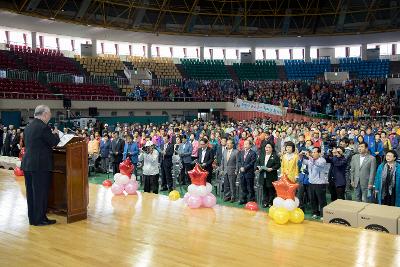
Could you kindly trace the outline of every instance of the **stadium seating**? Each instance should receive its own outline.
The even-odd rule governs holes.
[[[105,56],[91,57],[87,57],[75,56],[75,58],[82,66],[91,76],[118,77],[117,71],[124,71],[124,65],[122,61],[117,56],[111,55],[103,55]]]
[[[202,62],[197,59],[181,59],[181,63],[184,70],[188,77],[194,79],[217,80],[228,79],[232,79],[225,65],[224,64],[223,60],[205,60]]]
[[[40,48],[33,50],[29,47],[17,45],[9,45],[9,49],[15,56],[21,60],[27,70],[34,72],[39,71],[54,72],[75,74],[79,75],[80,71],[71,59],[63,56],[63,54],[56,50]]]
[[[18,67],[16,63],[15,59],[14,59],[10,56],[9,51],[4,50],[0,50],[0,69],[17,69]]]
[[[389,59],[362,60],[356,56],[351,58],[339,58],[339,69],[342,71],[347,71],[351,74],[356,76],[358,78],[368,78],[366,77],[375,78],[381,78],[386,77],[389,73]]]
[[[57,93],[62,94],[68,98],[72,100],[105,100],[109,98],[107,97],[114,96],[118,96],[117,94],[110,86],[106,85],[81,84],[59,83],[50,83],[50,85]]]
[[[135,68],[145,68],[149,70],[156,75],[156,78],[161,79],[181,79],[182,76],[174,63],[171,58],[150,58],[152,59],[142,57],[134,56],[127,57],[128,61],[132,62]]]
[[[240,81],[241,80],[273,80],[277,79],[277,69],[275,61],[271,61],[257,60],[255,64],[251,63],[234,63],[233,68]]]
[[[45,86],[41,85],[38,81],[13,79],[1,78],[0,81],[0,98],[7,98],[38,99],[55,99],[55,96],[51,95],[51,92],[48,91]]]
[[[330,59],[315,59],[310,62],[306,62],[303,60],[285,60],[284,62],[286,74],[289,80],[313,80],[317,78],[317,76],[322,75],[326,71],[331,71],[331,66]]]

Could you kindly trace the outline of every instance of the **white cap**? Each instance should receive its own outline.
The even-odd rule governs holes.
[[[149,147],[154,145],[152,141],[148,141],[145,143],[145,147]]]

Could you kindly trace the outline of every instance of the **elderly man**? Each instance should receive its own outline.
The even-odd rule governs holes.
[[[34,120],[26,127],[24,132],[25,150],[25,154],[22,161],[21,167],[24,172],[25,176],[26,193],[27,199],[29,224],[37,226],[43,226],[56,223],[56,220],[49,220],[46,215],[48,194],[51,180],[52,160],[52,148],[60,142],[57,129],[52,131],[48,124],[51,117],[51,113],[50,108],[44,105],[41,105],[36,107],[34,114]]]

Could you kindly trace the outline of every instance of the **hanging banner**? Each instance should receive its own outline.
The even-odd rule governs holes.
[[[235,107],[249,111],[261,112],[266,113],[272,115],[283,116],[282,108],[279,106],[272,105],[255,102],[244,100],[237,98],[235,102]]]

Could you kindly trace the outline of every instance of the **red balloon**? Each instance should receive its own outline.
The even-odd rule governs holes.
[[[247,210],[256,211],[260,210],[259,209],[259,208],[256,202],[248,202],[245,207]]]
[[[300,185],[296,183],[292,183],[288,178],[286,174],[285,173],[278,181],[272,182],[273,186],[274,186],[278,197],[280,197],[286,200],[287,199],[293,199],[294,201],[295,197],[296,190],[299,186]]]
[[[109,180],[107,179],[103,181],[102,185],[106,187],[108,187],[112,186],[112,182]]]
[[[120,163],[119,167],[120,173],[129,177],[131,177],[132,174],[134,169],[134,165],[131,162],[130,158],[126,158],[123,162]]]
[[[19,158],[21,161],[25,153],[25,147],[23,147],[20,152],[19,154]]]
[[[206,185],[208,172],[202,169],[198,163],[197,162],[195,166],[192,171],[188,171],[188,173],[191,179],[193,185],[194,184],[199,186],[202,185]]]
[[[17,176],[24,176],[24,174],[23,170],[18,167],[15,167],[14,171],[14,175]]]

